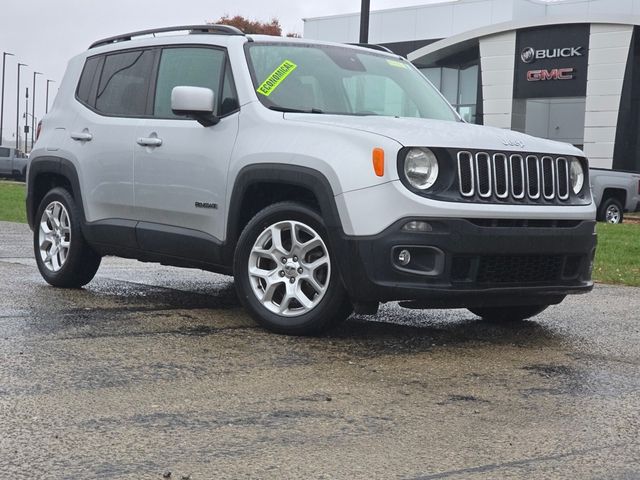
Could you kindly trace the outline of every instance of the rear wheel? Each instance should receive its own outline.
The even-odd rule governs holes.
[[[79,288],[90,282],[99,268],[101,257],[90,248],[83,237],[80,224],[81,215],[73,198],[67,190],[58,187],[53,189],[46,194],[41,203],[36,214],[36,222],[34,228],[34,248],[37,265],[43,278],[51,285],[64,288]]]
[[[341,281],[322,218],[315,212],[306,206],[291,202],[282,202],[268,207],[257,214],[246,226],[239,239],[234,260],[235,283],[240,299],[255,320],[264,327],[277,333],[292,335],[310,335],[322,333],[346,319],[353,310]]]
[[[618,224],[623,222],[624,216],[624,210],[622,205],[617,199],[613,198],[607,198],[602,204],[599,210],[598,215],[598,219],[607,223],[612,224]]]
[[[536,316],[548,308],[548,305],[533,305],[529,306],[497,307],[488,307],[468,308],[471,312],[485,320],[497,322],[502,322],[521,321]]]

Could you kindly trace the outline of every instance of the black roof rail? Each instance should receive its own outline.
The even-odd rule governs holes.
[[[157,33],[162,33],[184,31],[188,31],[192,34],[197,33],[203,33],[223,35],[245,35],[239,28],[228,25],[209,24],[211,25],[195,25],[166,27],[146,30],[128,33],[99,40],[91,44],[89,48],[90,49],[124,41],[130,41],[133,37],[137,37],[147,35],[154,35]]]
[[[357,46],[367,48],[374,50],[382,51],[388,53],[394,54],[394,52],[388,48],[382,45],[375,44],[361,43],[349,43],[349,45]]]

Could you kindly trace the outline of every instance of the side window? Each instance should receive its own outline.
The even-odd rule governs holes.
[[[98,88],[95,107],[99,112],[110,115],[139,116],[146,115],[147,95],[154,62],[154,53],[148,50],[144,51],[133,51],[114,54],[106,57]]]
[[[163,50],[159,68],[155,99],[154,116],[162,118],[183,118],[174,116],[171,109],[171,94],[174,87],[179,86],[192,86],[212,89],[216,95],[216,101],[218,112],[224,109],[226,94],[233,100],[235,95],[230,77],[225,76],[224,83],[222,79],[225,70],[226,56],[225,51],[209,48],[186,47],[184,48],[167,48]]]
[[[10,156],[10,150],[7,148],[0,147],[0,157],[4,157],[5,158]]]
[[[98,72],[98,68],[100,61],[100,57],[92,57],[87,59],[79,81],[76,93],[78,99],[85,104],[89,105],[91,104],[90,100],[93,86]]]

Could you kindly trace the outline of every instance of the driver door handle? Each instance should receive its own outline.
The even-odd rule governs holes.
[[[162,139],[155,137],[141,137],[143,138],[138,138],[137,143],[138,145],[148,147],[160,147],[162,144]]]

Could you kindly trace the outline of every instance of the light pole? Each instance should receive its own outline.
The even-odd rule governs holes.
[[[24,143],[24,153],[27,154],[28,142],[29,126],[28,122],[29,112],[29,91],[27,86],[25,89],[25,110],[24,117],[25,121],[24,126],[24,132],[25,136]]]
[[[20,72],[22,67],[29,66],[25,64],[18,63],[17,76],[17,96],[16,119],[16,150],[20,150],[20,129],[19,125],[20,111],[19,113],[20,107]],[[24,141],[26,142],[26,137]]]
[[[3,124],[4,102],[5,80],[5,72],[6,56],[14,56],[14,54],[6,52],[3,52],[2,71],[2,86],[0,96],[0,146],[2,145],[3,137]]]
[[[45,114],[48,113],[49,103],[49,87],[50,83],[55,83],[55,81],[53,80],[49,80],[48,78],[46,86],[46,99]]]
[[[33,77],[32,100],[32,112],[31,135],[31,150],[33,150],[34,141],[35,119],[35,115],[36,93],[36,75],[42,75],[42,72],[37,72],[33,71]]]
[[[360,23],[360,38],[359,42],[366,45],[369,41],[369,28],[370,6],[370,0],[362,0],[361,8]]]

